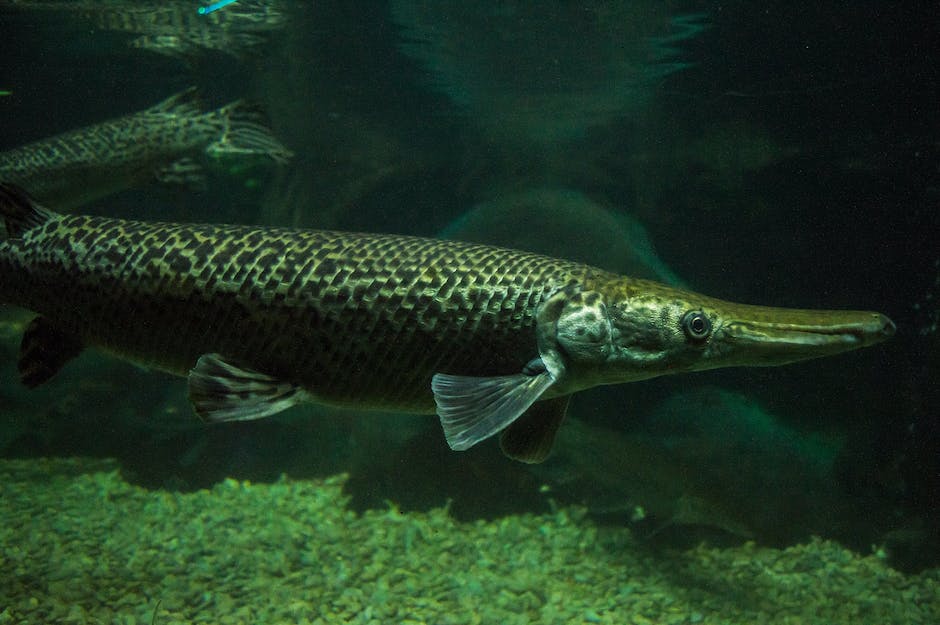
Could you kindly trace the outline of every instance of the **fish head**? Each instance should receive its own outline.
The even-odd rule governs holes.
[[[567,370],[579,381],[574,385],[580,387],[640,380],[668,374],[735,366],[773,366],[840,353],[879,343],[894,335],[895,324],[885,315],[869,311],[813,310],[755,306],[729,302],[649,281],[622,278],[597,286],[569,302],[556,324],[556,339],[559,353],[564,355]]]

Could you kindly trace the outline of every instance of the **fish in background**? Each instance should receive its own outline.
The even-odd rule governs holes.
[[[641,114],[662,78],[685,67],[677,45],[694,37],[706,27],[704,15],[679,13],[678,3],[669,1],[591,0],[584,2],[465,2],[458,0],[392,0],[391,14],[401,29],[401,50],[425,67],[431,87],[445,94],[496,142],[548,144],[580,137],[587,129]]]
[[[286,21],[282,0],[243,0],[225,7],[224,11],[198,12],[199,3],[186,0],[165,0],[150,3],[98,0],[0,0],[0,8],[36,11],[43,11],[89,22],[99,29],[127,33],[135,36],[128,44],[133,47],[185,60],[209,51],[221,53],[239,58],[258,52],[268,41],[267,36],[282,29]]]
[[[123,190],[153,182],[200,187],[205,180],[200,158],[265,157],[277,163],[286,163],[293,153],[279,141],[264,124],[266,116],[255,106],[241,100],[230,103],[215,110],[205,111],[200,107],[195,88],[189,88],[143,111],[74,130],[0,153],[0,178],[28,188],[42,201],[63,210],[75,208]]]

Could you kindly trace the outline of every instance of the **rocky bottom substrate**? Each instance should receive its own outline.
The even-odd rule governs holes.
[[[863,557],[821,539],[779,551],[750,545],[721,549],[704,546],[680,553],[649,549],[627,529],[599,528],[578,508],[564,508],[548,515],[524,515],[471,523],[456,523],[443,508],[426,513],[402,513],[393,507],[358,515],[348,509],[343,476],[303,481],[286,478],[274,484],[252,484],[228,480],[207,491],[184,493],[150,491],[125,483],[113,462],[87,459],[0,460],[0,623],[212,624],[311,623],[491,624],[568,623],[649,624],[713,623],[940,624],[940,570],[907,576],[890,568],[876,555]]]

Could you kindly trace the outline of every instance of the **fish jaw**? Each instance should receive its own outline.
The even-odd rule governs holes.
[[[729,304],[721,316],[720,326],[715,329],[706,356],[696,370],[730,366],[774,366],[841,353],[881,343],[895,334],[896,326],[885,314],[869,311],[814,310],[792,309]]]

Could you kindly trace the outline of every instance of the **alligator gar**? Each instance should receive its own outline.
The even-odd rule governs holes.
[[[87,345],[137,363],[188,377],[189,396],[198,415],[210,422],[255,419],[273,414],[302,401],[439,415],[449,446],[460,451],[499,433],[504,453],[519,460],[536,463],[547,457],[572,393],[598,385],[635,381],[667,374],[731,366],[770,366],[838,353],[880,342],[894,333],[894,323],[877,312],[798,310],[736,304],[569,261],[485,245],[406,236],[205,224],[156,223],[56,213],[36,204],[20,188],[0,184],[0,212],[7,235],[0,242],[0,301],[38,313],[25,332],[18,365],[22,381],[31,388],[45,382]]]
[[[242,0],[223,11],[199,12],[198,3],[187,0],[163,0],[151,3],[143,3],[131,0],[5,0],[0,5],[4,10],[22,12],[34,23],[41,18],[39,13],[52,14],[54,18],[79,25],[75,31],[76,36],[103,31],[114,31],[135,36],[128,42],[130,46],[188,61],[211,52],[223,53],[238,58],[261,52],[268,39],[284,28],[287,21],[285,3],[281,0]]]
[[[0,179],[28,188],[41,201],[63,209],[78,207],[116,192],[156,180],[169,183],[200,184],[203,176],[197,157],[260,155],[282,164],[293,155],[263,124],[264,117],[257,108],[242,101],[236,101],[212,111],[201,110],[195,88],[189,88],[143,111],[67,132],[0,153]]]

